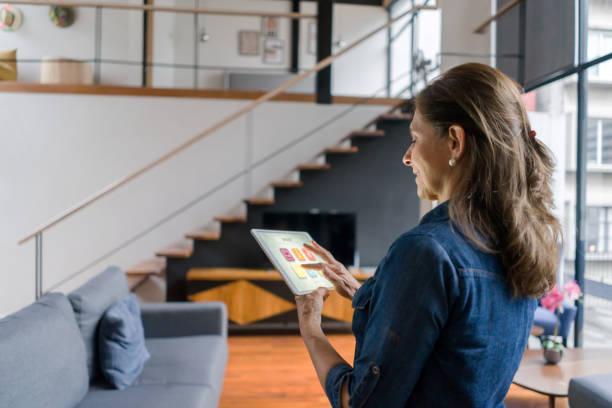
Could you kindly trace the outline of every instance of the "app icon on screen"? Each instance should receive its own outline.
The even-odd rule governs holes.
[[[317,277],[317,271],[312,269],[306,269],[306,271],[310,277]]]
[[[305,259],[304,257],[298,248],[292,248],[292,251],[296,258],[300,261],[305,261]]]
[[[300,279],[304,279],[307,278],[307,275],[304,269],[301,265],[297,264],[292,264],[291,266],[294,271],[296,274]]]
[[[306,248],[304,248],[306,247],[302,248],[302,251],[306,257],[309,261],[316,261],[316,259],[312,253]]]
[[[291,254],[288,249],[284,248],[280,248],[280,250],[285,259],[289,262],[294,262],[295,260],[293,256]]]

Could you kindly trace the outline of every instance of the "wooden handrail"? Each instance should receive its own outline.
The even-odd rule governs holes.
[[[486,20],[474,30],[474,33],[480,34],[484,33],[485,29],[494,21],[496,20],[511,9],[517,5],[524,0],[513,0],[503,6],[493,15]]]
[[[22,244],[77,212],[103,197],[156,166],[210,134],[250,111],[262,103],[272,99],[313,73],[317,72],[328,66],[336,59],[401,19],[422,9],[436,9],[436,6],[415,6],[355,41],[335,54],[327,57],[319,62],[312,68],[298,75],[277,88],[259,97],[242,108],[216,123],[201,133],[169,151],[128,176],[114,182],[73,207],[68,209],[31,233],[19,240],[17,244]]]
[[[187,8],[147,5],[143,5],[116,3],[100,3],[92,2],[72,1],[32,0],[11,0],[10,4],[33,5],[51,5],[69,7],[111,8],[113,9],[134,10],[157,12],[167,12],[197,14],[205,14],[231,16],[273,17],[281,17],[295,19],[313,19],[317,17],[316,14],[290,13],[278,12],[268,12],[228,10]]]

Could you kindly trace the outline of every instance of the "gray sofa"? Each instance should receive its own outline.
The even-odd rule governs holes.
[[[76,407],[80,408],[105,407],[117,408],[124,407],[216,407],[219,401],[227,359],[227,313],[225,305],[219,302],[197,303],[145,303],[141,305],[147,348],[151,356],[135,385],[124,390],[111,389],[104,381],[97,366],[97,324],[108,307],[129,294],[125,277],[121,270],[112,266],[67,296],[59,293],[50,293],[23,309],[0,320],[0,407]]]
[[[574,378],[570,381],[568,393],[569,401],[570,408],[608,408],[612,407],[612,373],[608,374],[592,375]]]

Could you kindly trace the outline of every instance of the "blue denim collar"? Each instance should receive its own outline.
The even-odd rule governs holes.
[[[423,225],[423,224],[443,221],[449,219],[448,209],[448,205],[449,201],[445,201],[437,206],[437,207],[433,209],[423,216],[419,224],[419,225]]]

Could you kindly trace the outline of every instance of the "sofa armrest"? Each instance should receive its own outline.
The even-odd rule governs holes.
[[[612,392],[609,387],[612,381],[612,373],[608,374],[590,375],[571,379],[568,391],[568,400],[571,407],[576,408],[604,408],[612,406]]]
[[[167,302],[163,303],[141,303],[142,319],[146,338],[172,337],[202,335],[220,335],[227,338],[228,325],[226,305],[222,302],[203,302],[199,303],[179,302]]]

